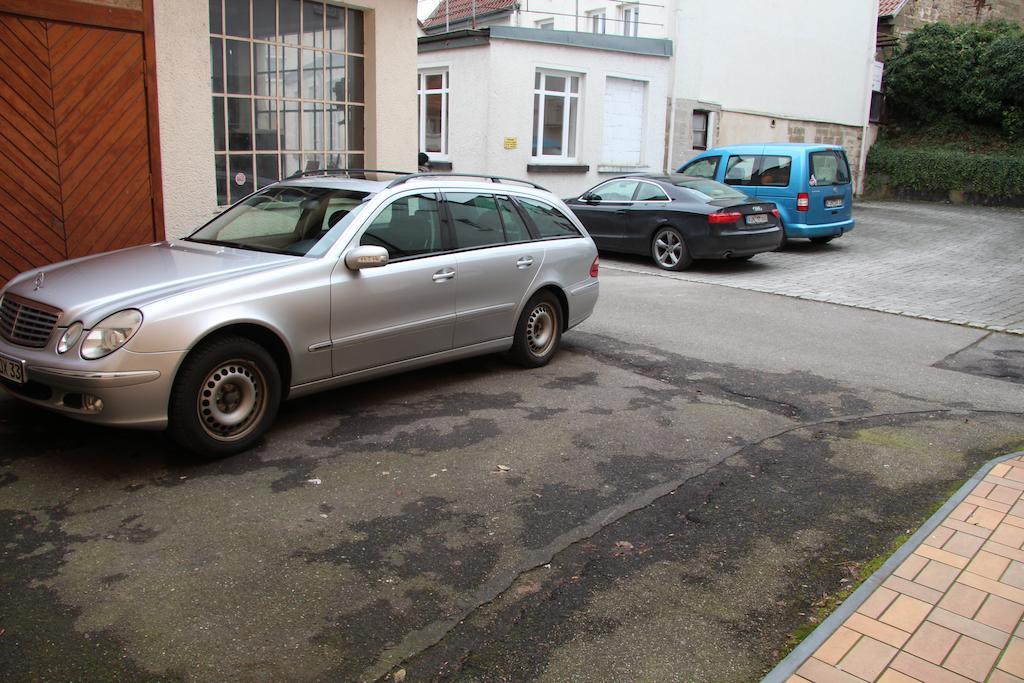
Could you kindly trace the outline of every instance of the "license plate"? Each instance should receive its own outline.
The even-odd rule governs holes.
[[[825,208],[840,208],[843,204],[843,198],[830,198],[825,200]]]
[[[751,215],[747,215],[745,220],[747,225],[760,225],[768,223],[768,214],[752,214]]]
[[[20,360],[0,355],[0,376],[16,383],[21,384],[26,383],[25,370],[25,362]]]

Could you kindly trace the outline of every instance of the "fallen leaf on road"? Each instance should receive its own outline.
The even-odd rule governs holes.
[[[406,669],[398,669],[393,675],[393,679],[394,683],[403,683],[406,678]]]
[[[500,464],[496,466],[496,471],[501,472],[506,472],[511,470],[511,466],[503,465]]]
[[[630,542],[626,541],[617,541],[614,545],[618,548],[626,550],[631,550],[635,547]]]
[[[318,478],[314,478],[306,480],[306,483],[309,483],[313,485],[320,485],[322,482],[322,480]]]

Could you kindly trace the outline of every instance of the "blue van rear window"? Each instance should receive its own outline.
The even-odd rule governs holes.
[[[810,185],[825,185],[846,184],[850,182],[850,174],[849,167],[844,155],[834,150],[810,152]]]

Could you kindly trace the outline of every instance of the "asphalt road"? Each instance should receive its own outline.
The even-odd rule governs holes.
[[[288,403],[268,438],[256,451],[218,463],[189,462],[158,435],[101,429],[68,421],[0,397],[0,668],[10,680],[349,680],[754,681],[781,656],[788,634],[813,624],[817,603],[849,583],[859,568],[921,522],[964,479],[990,457],[1024,448],[1021,337],[605,267],[598,312],[566,337],[563,350],[548,367],[525,372],[491,356],[381,380]]]

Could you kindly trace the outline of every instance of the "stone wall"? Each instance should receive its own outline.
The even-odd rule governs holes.
[[[941,21],[954,24],[958,23],[982,21],[989,19],[1004,19],[1024,24],[1024,4],[1019,0],[910,0],[895,18],[893,23],[896,35],[901,38],[917,28],[926,24]]]

